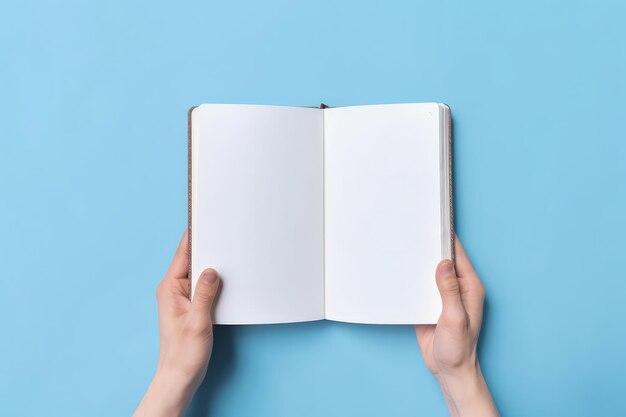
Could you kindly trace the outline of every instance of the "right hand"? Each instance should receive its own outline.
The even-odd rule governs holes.
[[[498,414],[480,369],[477,352],[477,344],[482,321],[485,290],[459,240],[455,237],[456,268],[452,261],[446,260],[439,263],[435,275],[443,306],[442,312],[436,325],[415,325],[415,332],[427,367],[437,379],[445,395],[451,415],[476,416],[497,416]]]

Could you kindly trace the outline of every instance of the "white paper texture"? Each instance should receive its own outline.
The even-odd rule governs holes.
[[[435,269],[441,258],[440,170],[439,163],[440,135],[439,110],[437,104],[402,104],[332,108],[325,110],[325,317],[332,320],[367,323],[435,323],[441,311],[441,303],[435,281]]]
[[[305,321],[322,319],[324,314],[323,299],[323,111],[313,108],[241,105],[203,105],[193,110],[192,159],[193,178],[192,219],[192,277],[193,289],[202,270],[208,267],[217,268],[222,278],[222,287],[216,305],[214,318],[217,324],[243,324]]]

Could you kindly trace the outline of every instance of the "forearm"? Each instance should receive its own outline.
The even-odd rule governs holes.
[[[183,416],[190,403],[193,396],[197,388],[193,382],[174,373],[163,370],[158,370],[155,375],[143,399],[133,415],[133,417],[179,417]]]
[[[451,417],[499,417],[498,412],[479,365],[477,365],[455,375],[438,375],[437,379],[443,391]]]

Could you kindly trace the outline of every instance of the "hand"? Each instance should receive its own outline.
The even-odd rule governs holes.
[[[437,325],[416,325],[415,330],[426,366],[434,375],[440,384],[452,416],[499,416],[481,372],[477,354],[477,345],[482,319],[485,290],[459,240],[455,238],[456,267],[450,260],[444,260],[438,266],[436,272],[436,281],[442,299],[443,309]]]
[[[213,345],[213,336],[211,315],[213,303],[219,286],[219,278],[216,270],[208,269],[201,274],[192,302],[190,299],[190,283],[188,275],[189,252],[187,231],[185,232],[168,271],[157,289],[159,317],[160,349],[157,370],[152,382],[143,400],[133,416],[182,416],[189,404],[195,392],[205,376]]]

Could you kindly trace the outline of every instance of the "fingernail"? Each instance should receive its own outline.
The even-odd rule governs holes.
[[[218,277],[218,276],[217,272],[213,269],[208,269],[204,271],[203,272],[201,278],[208,284],[213,284],[217,281]]]
[[[448,260],[444,260],[442,263],[441,272],[445,275],[452,275],[453,273],[453,265],[452,261]]]

